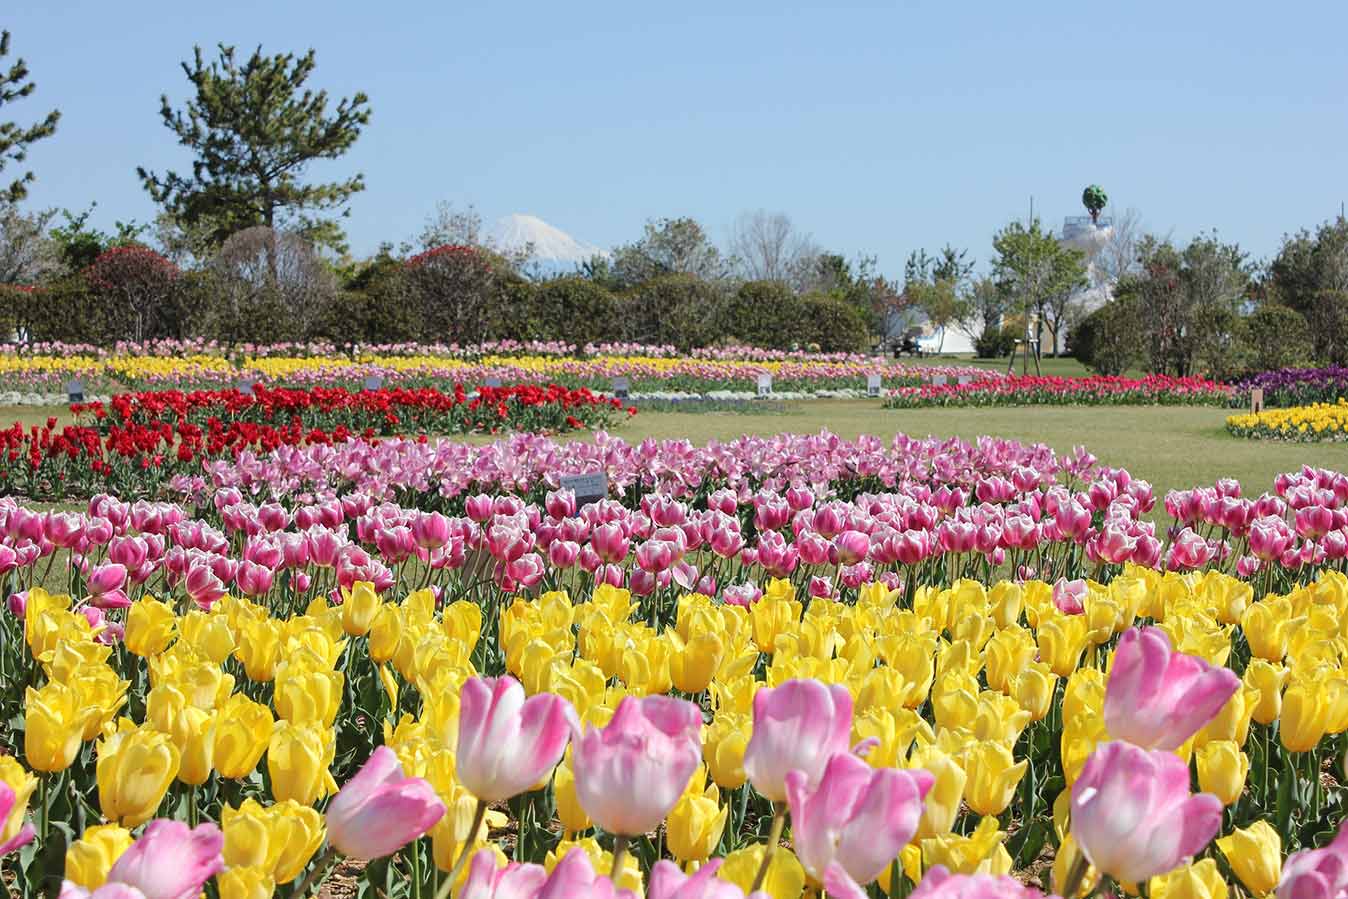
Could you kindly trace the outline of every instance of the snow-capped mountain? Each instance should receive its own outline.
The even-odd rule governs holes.
[[[531,250],[529,266],[547,274],[559,274],[573,271],[581,264],[596,255],[607,256],[607,252],[596,246],[582,242],[534,215],[515,213],[503,217],[496,221],[489,233],[489,243],[500,251],[519,251],[527,248]]]

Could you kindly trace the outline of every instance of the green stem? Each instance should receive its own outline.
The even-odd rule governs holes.
[[[487,803],[479,799],[476,806],[471,827],[458,856],[449,874],[435,895],[435,899],[447,899],[453,886],[457,882],[458,876],[467,860],[487,810]]]
[[[322,882],[329,869],[339,856],[337,849],[329,844],[325,851],[319,858],[304,880],[292,895],[297,899],[304,899],[310,890]]]
[[[1063,896],[1067,899],[1074,899],[1078,896],[1081,884],[1088,872],[1089,863],[1083,851],[1077,845],[1077,852],[1072,864],[1065,878]]]
[[[419,839],[414,839],[409,846],[411,853],[410,865],[411,864],[412,895],[413,899],[421,899],[420,845],[419,844]]]
[[[766,878],[773,853],[779,843],[785,824],[787,812],[787,806],[783,804],[774,804],[774,812],[769,837],[764,851],[764,855],[749,891],[751,893],[759,890]]]
[[[49,782],[53,774],[44,772],[39,778],[39,821],[38,834],[41,844],[45,849],[49,832]]]

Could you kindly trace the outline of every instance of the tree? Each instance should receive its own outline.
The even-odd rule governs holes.
[[[406,260],[402,280],[409,314],[417,324],[417,338],[425,340],[468,344],[480,342],[493,335],[492,313],[496,311],[500,280],[508,270],[496,256],[481,248],[462,245],[446,245],[432,249]]]
[[[701,225],[691,218],[664,219],[646,222],[642,238],[634,243],[616,248],[613,253],[612,272],[616,283],[622,288],[632,287],[665,274],[689,274],[708,281],[728,280],[734,267],[710,241]]]
[[[10,163],[22,163],[26,158],[29,145],[37,141],[51,136],[55,131],[60,115],[59,110],[52,110],[40,121],[26,127],[12,121],[0,121],[0,172]],[[36,90],[36,84],[29,79],[29,71],[23,58],[17,58],[7,71],[0,67],[0,109],[17,100],[30,96]],[[27,170],[7,186],[0,184],[0,201],[15,203],[27,196],[27,185],[35,179],[33,173]],[[8,55],[11,37],[9,31],[0,31],[0,60]]]
[[[303,87],[316,66],[313,49],[298,59],[292,54],[263,55],[260,46],[242,66],[235,60],[235,48],[220,44],[217,60],[207,64],[200,47],[195,48],[194,62],[181,64],[196,93],[183,110],[174,110],[166,96],[161,97],[161,115],[166,125],[196,157],[190,177],[170,171],[161,176],[140,167],[137,171],[151,197],[188,228],[205,226],[215,246],[246,227],[297,230],[312,242],[342,251],[344,240],[338,223],[321,213],[344,209],[350,197],[365,188],[362,174],[343,181],[311,184],[302,180],[310,161],[338,158],[353,145],[370,116],[367,96],[362,93],[341,100],[329,116],[327,93]]]
[[[722,287],[685,274],[670,274],[651,279],[631,289],[621,302],[621,325],[624,338],[637,342],[661,345],[669,344],[685,350],[710,344],[716,337],[715,320],[723,294]],[[602,286],[604,281],[590,279]]]
[[[938,352],[942,348],[947,327],[969,316],[966,289],[974,267],[973,260],[967,260],[967,250],[959,250],[947,245],[936,256],[929,256],[925,250],[913,251],[906,262],[904,292],[913,307],[921,310],[939,334]]]
[[[1341,363],[1348,360],[1348,328],[1344,328],[1344,317],[1341,298],[1348,289],[1348,220],[1341,217],[1321,225],[1313,235],[1307,229],[1285,238],[1279,252],[1269,265],[1264,287],[1270,300],[1285,305],[1301,314],[1310,325],[1316,358]]]
[[[89,224],[89,220],[97,204],[93,203],[89,208],[77,214],[62,209],[60,213],[65,223],[50,230],[49,235],[56,247],[61,263],[69,273],[81,273],[106,250],[115,247],[141,245],[140,237],[148,228],[135,222],[115,222],[115,234],[111,235]]]
[[[179,318],[171,307],[181,273],[175,264],[143,245],[113,246],[101,253],[84,272],[84,277],[104,308],[112,335],[120,339],[130,339],[138,342],[158,337],[179,336]]]
[[[974,280],[967,290],[966,297],[960,308],[960,314],[954,322],[955,326],[970,339],[974,346],[976,354],[981,358],[995,358],[1009,353],[1013,345],[1014,337],[1004,337],[1004,321],[1013,304],[1013,299],[995,278],[981,277]]]
[[[1114,215],[1108,228],[1101,233],[1101,239],[1091,245],[1087,260],[1088,274],[1092,287],[1112,294],[1120,279],[1137,272],[1140,266],[1138,254],[1143,232],[1139,211],[1130,208],[1119,214]]]
[[[798,231],[786,214],[760,210],[742,213],[733,225],[729,245],[729,249],[740,275],[746,280],[780,281],[799,291],[805,289],[811,274],[811,270],[821,251],[808,234]]]
[[[1108,197],[1102,187],[1093,184],[1083,189],[1082,202],[1091,218],[1093,224],[1098,224],[1100,212],[1104,210],[1108,202]]]
[[[12,203],[0,200],[0,285],[32,285],[61,271],[60,247],[46,234],[55,215],[55,210],[25,213]]]
[[[1049,329],[1054,355],[1060,345],[1065,327],[1074,310],[1072,304],[1080,288],[1085,285],[1085,267],[1081,251],[1064,246],[1049,232],[1042,229],[1037,217],[1027,226],[1020,222],[1011,222],[994,236],[993,272],[1000,286],[1015,299],[1016,311],[1036,316]]]
[[[825,252],[815,257],[810,275],[805,284],[805,291],[824,293],[841,300],[854,308],[872,336],[883,337],[894,320],[901,320],[911,314],[912,304],[895,283],[878,274],[876,257],[861,255],[853,263],[841,254]]]
[[[222,337],[231,342],[242,340],[256,341],[299,340],[311,337],[325,320],[337,291],[336,278],[302,233],[295,232],[276,232],[264,226],[256,226],[239,232],[225,242],[211,265],[223,303],[217,317],[217,327]]]

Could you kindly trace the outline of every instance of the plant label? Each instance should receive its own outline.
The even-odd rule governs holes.
[[[611,381],[611,389],[614,397],[621,399],[627,399],[630,394],[630,380],[626,377],[620,376],[614,377]]]
[[[1264,410],[1264,392],[1262,388],[1253,388],[1251,392],[1251,414],[1261,414]]]
[[[367,391],[379,391],[383,386],[384,380],[381,376],[375,375],[370,375],[365,378],[363,384],[363,389]]]
[[[935,386],[945,386],[948,382],[948,377],[945,375],[937,375],[932,378],[932,384]]]
[[[869,374],[867,377],[867,397],[880,397],[882,386],[882,377],[878,374]]]
[[[69,403],[80,403],[84,402],[84,387],[80,379],[72,379],[66,383],[65,387]]]
[[[764,373],[757,376],[757,396],[762,397],[771,396],[773,391],[773,379],[771,374]]]
[[[575,494],[577,511],[584,506],[606,498],[608,493],[608,480],[606,472],[602,471],[589,473],[560,476],[559,483],[561,488],[570,490]]]

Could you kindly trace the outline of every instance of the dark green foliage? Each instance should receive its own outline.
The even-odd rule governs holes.
[[[1288,307],[1275,304],[1264,304],[1244,320],[1240,335],[1248,356],[1245,367],[1255,371],[1266,371],[1309,364],[1313,357],[1313,343],[1309,327],[1303,315]]]
[[[822,352],[855,352],[863,350],[867,345],[868,331],[865,321],[855,307],[843,300],[824,294],[811,294],[799,299],[801,323],[796,340],[805,345],[817,345]]]
[[[715,330],[719,342],[738,342],[761,347],[786,348],[803,342],[800,335],[802,309],[797,297],[789,288],[779,282],[756,281],[745,283],[721,302],[715,316]]]
[[[190,176],[169,171],[161,175],[139,168],[138,173],[151,197],[187,228],[205,229],[216,246],[240,230],[260,225],[275,229],[285,226],[299,230],[312,242],[340,249],[345,245],[339,225],[322,214],[342,210],[350,197],[365,188],[361,174],[339,182],[308,184],[301,180],[307,164],[318,159],[337,159],[352,146],[371,116],[367,97],[362,93],[340,101],[329,115],[327,93],[304,88],[315,67],[315,53],[264,56],[259,47],[242,65],[236,61],[234,48],[221,44],[217,60],[207,64],[200,47],[195,48],[194,61],[181,65],[195,92],[182,111],[173,109],[166,95],[161,100],[162,121],[195,156]]]
[[[1102,187],[1092,184],[1083,190],[1082,201],[1083,205],[1087,210],[1093,222],[1098,222],[1099,213],[1108,205],[1108,197]]]
[[[1075,325],[1068,335],[1068,352],[1097,374],[1120,375],[1137,363],[1143,354],[1138,304],[1134,296],[1126,295],[1105,304],[1088,315]]]
[[[613,294],[598,284],[577,276],[567,276],[546,281],[533,286],[530,307],[529,336],[544,340],[561,340],[582,345],[587,342],[611,339],[618,329],[618,303]]]
[[[684,350],[707,345],[715,341],[717,335],[714,322],[724,291],[717,286],[687,274],[671,274],[652,279],[634,288],[620,301],[619,332],[624,340],[661,345],[672,345]]]
[[[25,160],[29,145],[54,134],[60,115],[59,111],[53,110],[40,121],[28,126],[22,126],[15,122],[0,120],[0,171],[10,163],[20,163]],[[29,79],[29,71],[24,60],[18,57],[7,70],[0,68],[0,110],[34,92],[36,84]],[[34,180],[33,172],[26,171],[8,185],[0,184],[0,200],[16,202],[26,197],[28,184]],[[10,32],[0,30],[0,61],[9,54]]]
[[[1340,217],[1320,225],[1314,234],[1306,230],[1285,238],[1279,253],[1269,265],[1265,285],[1271,299],[1300,313],[1310,325],[1316,359],[1335,364],[1348,364],[1348,313],[1343,304],[1344,291],[1348,291],[1348,220]]]
[[[983,329],[974,342],[974,349],[976,357],[982,359],[990,359],[1008,356],[1013,349],[1017,335],[1002,327],[992,326]]]

